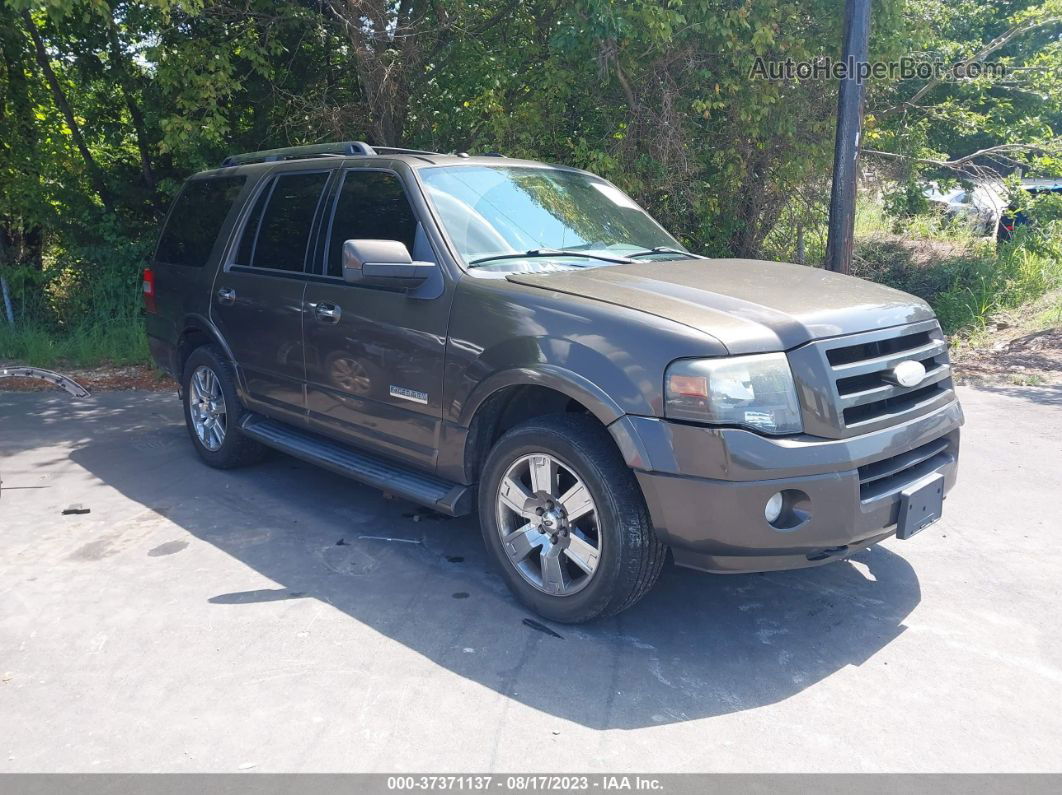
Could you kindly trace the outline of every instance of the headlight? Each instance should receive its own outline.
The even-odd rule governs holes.
[[[679,360],[669,366],[665,375],[666,393],[665,415],[670,418],[712,424],[744,426],[766,434],[788,434],[802,432],[802,424],[793,379],[787,358],[783,352],[713,359]]]

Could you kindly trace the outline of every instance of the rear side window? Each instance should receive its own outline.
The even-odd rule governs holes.
[[[343,242],[349,239],[369,239],[396,240],[403,243],[413,253],[417,226],[416,218],[397,176],[385,172],[352,170],[346,172],[339,194],[330,231],[327,268],[328,275],[342,277],[341,255]]]
[[[228,176],[193,180],[186,183],[174,205],[160,240],[156,256],[156,262],[198,267],[205,264],[228,213],[246,181],[246,176]]]
[[[261,193],[245,226],[237,252],[235,264],[274,270],[302,271],[313,221],[322,192],[329,176],[327,172],[278,175]]]

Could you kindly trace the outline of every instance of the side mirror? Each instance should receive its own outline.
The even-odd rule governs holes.
[[[407,247],[402,242],[391,240],[358,239],[345,241],[342,248],[343,279],[349,283],[376,287],[407,290],[417,287],[426,281],[435,267],[434,263],[413,261]]]

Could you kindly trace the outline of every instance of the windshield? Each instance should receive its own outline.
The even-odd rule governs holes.
[[[519,166],[466,166],[422,168],[419,174],[441,222],[465,264],[478,270],[510,272],[554,270],[578,267],[595,267],[623,261],[625,255],[665,258],[688,258],[688,252],[620,189],[599,178],[582,173],[550,168]],[[661,247],[672,251],[648,251]]]

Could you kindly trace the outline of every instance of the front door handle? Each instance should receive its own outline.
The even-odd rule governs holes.
[[[318,321],[333,324],[338,322],[341,317],[341,307],[328,303],[311,303],[310,305]]]
[[[236,297],[236,293],[234,289],[224,287],[217,290],[218,302],[221,304],[234,304]]]

